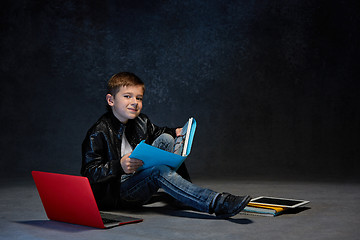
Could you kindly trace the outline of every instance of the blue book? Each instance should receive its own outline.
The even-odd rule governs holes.
[[[190,118],[187,123],[183,127],[180,136],[175,138],[175,143],[172,152],[169,152],[150,145],[146,144],[144,140],[139,143],[133,151],[129,158],[134,158],[142,160],[145,164],[137,170],[145,169],[153,166],[160,165],[166,165],[170,167],[176,171],[184,161],[190,153],[196,128],[196,122],[194,118]]]

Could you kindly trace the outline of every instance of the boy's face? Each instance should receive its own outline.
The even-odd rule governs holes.
[[[143,86],[122,86],[118,92],[113,97],[110,93],[106,95],[106,99],[109,106],[111,106],[113,113],[118,120],[123,123],[127,123],[128,120],[136,118],[140,113],[142,108],[143,92]]]

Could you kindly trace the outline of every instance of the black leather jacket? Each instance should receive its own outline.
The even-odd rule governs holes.
[[[82,160],[81,175],[88,178],[98,205],[100,209],[109,208],[116,208],[120,206],[120,183],[121,175],[125,174],[120,163],[121,155],[121,134],[125,127],[125,135],[131,146],[135,148],[138,143],[144,139],[146,143],[150,144],[159,136],[163,133],[167,133],[173,136],[176,136],[175,128],[159,127],[151,123],[149,119],[145,114],[141,114],[133,120],[129,120],[127,124],[122,123],[109,111],[102,116],[88,131],[82,145]],[[178,173],[186,179],[190,180],[187,170],[184,164],[179,168]]]

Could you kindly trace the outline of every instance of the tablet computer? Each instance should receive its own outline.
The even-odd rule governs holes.
[[[272,197],[265,196],[261,196],[259,197],[254,198],[249,202],[252,203],[267,205],[276,206],[288,208],[295,208],[306,204],[310,201],[293,199],[284,198]]]

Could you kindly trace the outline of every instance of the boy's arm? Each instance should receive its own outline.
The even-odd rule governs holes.
[[[87,136],[84,141],[82,145],[82,162],[81,175],[87,177],[91,183],[100,183],[116,177],[124,173],[120,164],[120,161],[114,157],[113,159],[109,159],[111,154],[108,148],[109,144],[107,143],[103,133],[97,132]]]

